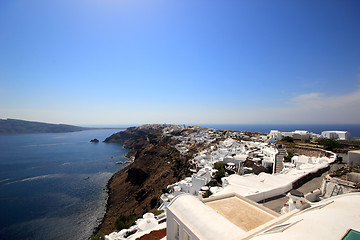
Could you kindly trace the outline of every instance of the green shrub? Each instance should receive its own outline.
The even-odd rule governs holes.
[[[105,238],[104,234],[103,234],[100,232],[95,235],[92,235],[91,238],[91,240],[105,240]]]
[[[203,198],[207,198],[212,195],[211,191],[209,190],[207,190],[202,196]]]
[[[132,215],[127,216],[125,215],[120,215],[116,221],[115,224],[116,229],[119,231],[123,229],[127,229],[131,227],[135,222],[135,217]]]
[[[341,144],[334,139],[323,138],[319,140],[319,143],[324,146],[325,150],[327,150],[331,151],[336,148],[341,148],[343,147],[342,144]]]
[[[218,186],[218,184],[216,180],[215,179],[211,179],[210,181],[206,186],[212,187],[217,186]]]
[[[287,150],[287,154],[284,158],[284,162],[291,162],[292,157],[294,156],[294,152],[293,152],[289,150],[288,152]]]
[[[292,143],[294,142],[294,138],[290,137],[291,136],[287,136],[283,138],[282,141]]]
[[[157,216],[163,213],[165,211],[163,210],[153,210],[152,213],[156,216]]]
[[[218,170],[218,171],[215,173],[214,178],[217,182],[221,184],[221,178],[225,176],[226,170],[223,162],[221,161],[214,163],[214,168]]]
[[[224,165],[225,164],[221,161],[214,163],[214,168],[218,170],[225,169]]]
[[[214,178],[218,183],[221,183],[221,178],[225,176],[225,171],[226,173],[225,169],[221,169],[219,170],[215,173]]]
[[[256,172],[252,169],[253,170],[248,170],[245,172],[243,173],[245,174],[249,174],[254,173]]]

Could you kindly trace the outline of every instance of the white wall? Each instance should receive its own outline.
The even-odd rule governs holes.
[[[234,161],[234,158],[232,156],[228,156],[224,158],[223,161],[224,164],[231,163],[235,162]]]
[[[262,161],[262,166],[266,168],[270,166],[273,166],[274,161],[270,158],[268,157],[264,157],[264,159]]]
[[[185,235],[184,230],[189,235],[191,240],[199,240],[194,233],[187,228],[184,223],[173,214],[170,209],[167,208],[166,210],[167,216],[167,220],[166,224],[167,228],[166,227],[167,237],[166,235],[167,240],[180,240],[184,239]],[[176,227],[177,223],[179,227],[179,234],[177,237],[176,231]]]
[[[181,191],[187,193],[191,193],[191,184],[187,183],[183,183],[181,181],[178,185],[181,189]]]
[[[194,175],[193,176],[192,181],[191,194],[196,195],[197,195],[198,192],[201,188],[202,187],[207,184],[207,179],[205,177],[201,177]]]
[[[349,140],[351,138],[351,134],[349,132],[345,131],[323,131],[321,134],[322,137],[327,138],[333,138],[339,140]]]
[[[348,154],[348,165],[353,166],[355,166],[360,167],[360,151],[349,151]]]
[[[252,194],[245,197],[256,202],[262,201],[262,200],[278,196],[291,190],[292,188],[292,183],[287,183],[286,185],[280,186],[276,188],[265,191],[258,193]]]

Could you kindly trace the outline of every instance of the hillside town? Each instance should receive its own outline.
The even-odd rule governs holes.
[[[291,133],[272,130],[268,134],[209,129],[196,126],[174,125],[144,125],[138,128],[162,128],[162,137],[171,137],[173,146],[181,155],[192,154],[189,163],[189,175],[183,179],[168,186],[166,191],[159,198],[160,202],[157,214],[147,213],[131,227],[105,236],[107,240],[141,239],[141,237],[166,229],[166,236],[161,238],[170,240],[175,239],[295,239],[351,239],[344,236],[360,236],[360,209],[354,207],[360,203],[360,172],[348,169],[357,169],[360,165],[360,150],[349,151],[345,160],[332,151],[316,147],[315,141],[322,138],[348,140],[352,137],[348,131],[325,131],[320,134],[309,132],[305,130],[295,130]],[[295,188],[326,172],[335,164],[337,169],[324,177],[319,185],[307,192],[301,192]],[[266,207],[266,204],[280,198],[284,199],[280,206],[276,206],[277,211]],[[298,141],[299,144],[289,144],[281,140]],[[310,231],[303,230],[312,227]]]

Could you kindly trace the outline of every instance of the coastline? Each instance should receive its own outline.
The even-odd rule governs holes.
[[[104,215],[98,226],[93,229],[93,236],[100,233],[106,235],[116,231],[115,224],[120,215],[132,215],[137,219],[142,217],[144,213],[156,210],[160,204],[159,197],[167,186],[184,178],[188,167],[188,156],[184,156],[180,155],[179,151],[169,144],[170,138],[163,138],[161,129],[155,128],[131,128],[114,134],[103,142],[117,143],[130,151],[124,156],[131,161],[135,156],[135,160],[116,173],[111,177],[106,185],[105,190],[107,193],[106,205]]]
[[[91,236],[95,236],[100,231],[101,227],[104,223],[105,222],[105,218],[109,210],[109,200],[111,196],[110,186],[114,180],[115,175],[120,174],[121,174],[122,171],[126,171],[128,167],[132,164],[130,163],[128,163],[125,167],[118,171],[114,173],[111,177],[107,182],[104,188],[105,194],[106,194],[105,199],[105,208],[103,214],[100,221],[97,222],[97,226],[95,226],[92,232],[92,235],[88,238],[91,239]],[[128,154],[124,154],[124,157],[130,160],[130,157],[126,156]]]
[[[103,215],[100,220],[100,221],[97,222],[97,226],[95,226],[90,237],[87,239],[91,239],[91,237],[96,235],[99,231],[101,226],[103,223],[105,219],[105,216],[108,210],[108,206],[109,192],[109,185],[111,182],[115,174],[113,174],[109,180],[108,180],[104,189],[105,193],[106,193],[105,200],[105,208],[103,214]]]

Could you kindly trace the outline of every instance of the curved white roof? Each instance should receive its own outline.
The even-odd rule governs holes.
[[[292,216],[291,218],[284,222],[274,226],[264,231],[265,232],[278,226],[278,230],[282,226],[291,223],[293,224],[279,232],[274,231],[273,233],[261,234],[252,238],[254,240],[283,240],[292,239],[296,240],[313,239],[326,239],[330,240],[332,239],[337,240],[341,239],[350,228],[360,232],[360,210],[359,206],[360,200],[360,193],[351,193],[338,196],[319,203],[319,204],[312,207]]]
[[[167,209],[177,216],[180,220],[183,223],[200,239],[214,240],[225,239],[231,239],[235,237],[239,236],[245,232],[218,213],[211,208],[207,206],[197,198],[191,195],[187,194],[182,194],[173,200]]]

